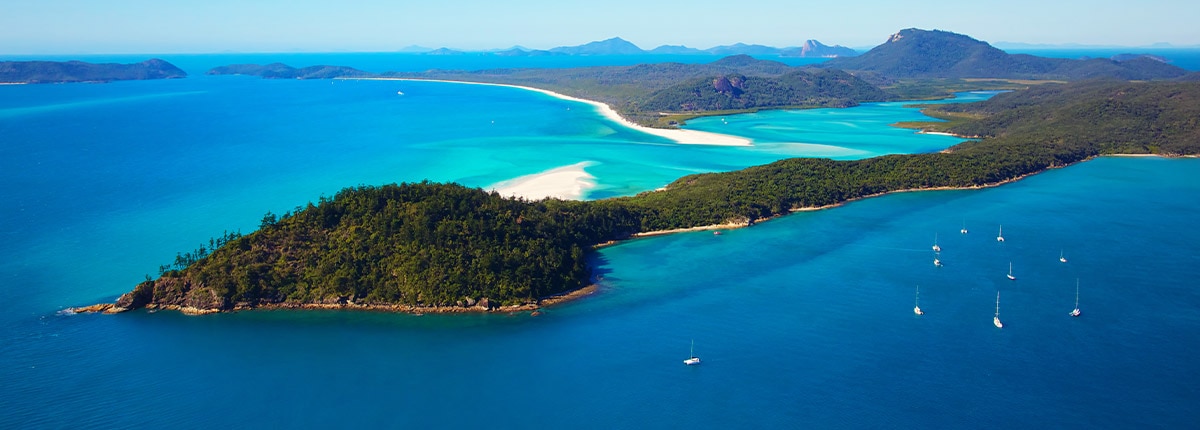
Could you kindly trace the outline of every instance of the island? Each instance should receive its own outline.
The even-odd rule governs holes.
[[[990,187],[1099,156],[1128,154],[1193,157],[1200,153],[1200,82],[1170,80],[1139,82],[1108,79],[1032,85],[978,103],[929,105],[924,112],[946,122],[903,123],[899,126],[973,139],[935,153],[893,155],[850,161],[810,158],[793,158],[731,172],[698,174],[682,177],[661,190],[595,201],[525,200],[453,184],[415,183],[353,187],[283,215],[265,214],[259,230],[246,235],[226,234],[162,267],[157,280],[150,277],[114,302],[77,309],[113,313],[142,308],[178,310],[194,314],[269,308],[371,309],[417,313],[512,310],[531,310],[555,300],[587,293],[593,281],[590,262],[597,247],[617,241],[667,232],[749,226],[794,212],[832,207],[850,201],[894,192]],[[844,72],[828,70],[841,80],[836,88],[871,90]],[[733,67],[773,68],[778,66],[740,58]],[[819,77],[822,72],[790,70],[776,76],[798,73]]]
[[[98,64],[79,61],[56,62],[52,61],[10,61],[0,62],[0,83],[23,83],[27,84],[89,82],[107,82],[123,80],[143,80],[184,78],[188,74],[170,63],[160,59],[151,59],[139,63],[127,64],[106,63]]]

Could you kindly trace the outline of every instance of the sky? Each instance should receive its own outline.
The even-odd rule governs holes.
[[[7,0],[0,7],[0,54],[60,54],[395,51],[411,45],[472,50],[507,48],[517,45],[538,49],[580,44],[619,36],[647,50],[665,44],[703,48],[740,42],[781,47],[798,46],[808,39],[852,47],[872,47],[903,28],[939,29],[960,33],[989,42],[1141,46],[1164,42],[1178,46],[1200,46],[1200,2],[1171,0],[1121,1],[1037,0],[982,1],[900,0],[882,1],[730,0],[616,0],[577,2],[566,0],[493,1],[469,0],[202,0]]]

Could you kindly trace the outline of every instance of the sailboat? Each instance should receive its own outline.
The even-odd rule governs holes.
[[[965,221],[963,221],[963,225],[961,230],[960,231],[961,234],[966,234],[968,233],[968,229],[965,226]]]
[[[1000,227],[998,235],[996,239],[999,242],[1004,242],[1005,240],[1002,234],[1002,225],[1000,225]]]
[[[996,298],[996,309],[994,319],[993,321],[995,326],[998,328],[1003,328],[1003,325],[998,316],[999,312],[999,300],[1000,294],[998,290]]]
[[[925,313],[920,309],[919,304],[919,286],[917,286],[916,291],[915,305],[913,311],[916,315],[922,315]]]
[[[935,232],[935,240],[933,245],[932,246],[933,251],[938,252],[939,252],[941,251],[941,247],[937,244],[937,235]]]
[[[1073,317],[1077,317],[1081,315],[1081,312],[1079,308],[1079,280],[1077,279],[1076,291],[1075,306],[1074,310],[1068,314]]]
[[[1068,261],[1065,257],[1063,253],[1064,252],[1060,250],[1060,256],[1059,261],[1063,263],[1065,263]]]
[[[685,365],[696,365],[700,364],[701,360],[694,354],[694,340],[693,338],[690,351],[689,358],[683,361]]]
[[[1010,280],[1016,280],[1016,279],[1012,272],[1012,264],[1010,261],[1009,269],[1009,273],[1008,271],[1007,278]]]

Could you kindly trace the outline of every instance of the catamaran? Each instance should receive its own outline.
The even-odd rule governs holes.
[[[919,304],[919,284],[916,289],[916,293],[915,304],[913,311],[916,315],[922,315],[925,313],[920,309]]]
[[[939,252],[941,251],[941,247],[937,244],[937,235],[935,232],[935,240],[933,245],[932,246],[933,251],[938,252]]]
[[[1002,329],[1003,325],[998,316],[999,312],[999,300],[1000,294],[998,290],[996,298],[996,307],[994,319],[993,321],[995,326]]]
[[[700,364],[701,360],[694,354],[694,340],[692,340],[690,354],[690,358],[683,361],[685,365],[696,365]]]
[[[961,234],[966,234],[968,233],[968,229],[965,226],[965,221],[963,221],[963,225],[960,231]]]
[[[1009,273],[1008,271],[1007,278],[1010,280],[1016,280],[1016,279],[1012,272],[1012,264],[1010,261],[1009,269]]]
[[[1079,280],[1077,279],[1076,291],[1075,306],[1074,310],[1068,314],[1073,317],[1077,317],[1081,315],[1081,312],[1079,308]]]
[[[1060,250],[1060,256],[1059,261],[1063,263],[1065,263],[1069,260],[1066,259],[1062,250]]]
[[[1000,225],[1000,227],[998,235],[996,239],[999,242],[1004,242],[1005,240],[1002,234],[1002,225]]]

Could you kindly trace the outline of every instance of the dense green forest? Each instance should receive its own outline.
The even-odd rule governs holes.
[[[942,130],[983,137],[937,153],[885,156],[855,161],[797,158],[731,172],[690,175],[673,182],[666,189],[627,197],[585,202],[549,200],[531,202],[459,186],[427,183],[351,188],[279,218],[267,215],[260,230],[247,235],[227,234],[215,251],[190,254],[155,280],[147,280],[117,301],[122,308],[137,308],[150,303],[219,310],[275,303],[353,303],[435,306],[468,305],[484,298],[503,304],[529,303],[583,286],[589,279],[588,258],[594,245],[640,232],[767,219],[802,208],[819,207],[896,190],[986,186],[1104,154],[1145,153],[1173,155],[1200,154],[1200,83],[1093,81],[1068,84],[1049,84],[1005,94],[980,103],[939,105],[928,108],[930,114],[957,118]]]
[[[775,77],[747,76],[736,74],[725,76],[694,78],[657,91],[642,99],[635,102],[639,111],[683,112],[733,110],[786,106],[797,107],[854,107],[860,102],[889,100],[892,95],[862,80],[842,71],[814,69],[794,71]]]

